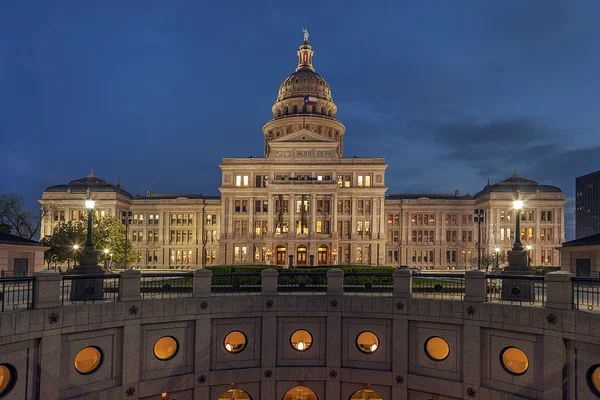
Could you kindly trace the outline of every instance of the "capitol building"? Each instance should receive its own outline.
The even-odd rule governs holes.
[[[477,194],[388,194],[385,175],[387,164],[383,158],[344,157],[345,126],[336,118],[337,110],[329,83],[313,68],[313,48],[306,38],[299,48],[297,69],[282,82],[272,109],[272,119],[263,126],[264,157],[238,158],[223,158],[220,166],[222,173],[220,196],[206,196],[199,194],[158,194],[148,190],[145,196],[130,194],[120,183],[112,184],[93,175],[50,187],[42,193],[41,204],[52,204],[55,209],[42,223],[42,237],[51,235],[55,226],[62,221],[85,219],[84,201],[88,187],[96,203],[98,218],[130,214],[129,239],[138,258],[132,265],[136,268],[196,269],[209,265],[261,265],[302,266],[335,265],[406,266],[442,270],[467,269],[477,265],[478,241],[483,255],[493,254],[497,247],[503,253],[510,250],[515,235],[519,234],[524,245],[531,245],[531,265],[559,265],[558,250],[564,240],[564,196],[559,188],[513,175],[498,183],[487,183]],[[516,233],[512,202],[518,198],[523,200],[521,231]],[[484,216],[483,223],[476,223],[482,211]]]

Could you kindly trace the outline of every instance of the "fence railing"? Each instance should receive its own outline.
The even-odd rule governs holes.
[[[68,304],[80,304],[110,302],[118,301],[120,274],[106,274],[104,275],[66,275],[62,276],[61,289],[61,301],[63,305]]]
[[[392,273],[384,272],[348,272],[344,274],[343,285],[343,292],[347,295],[365,295],[390,296],[393,292],[393,277]]]
[[[231,273],[214,273],[212,278],[211,291],[214,295],[237,295],[260,294],[261,290],[261,272],[233,272]]]
[[[15,277],[13,278],[0,278],[0,312],[19,310],[32,309],[34,305],[34,293],[35,277]]]
[[[425,274],[413,275],[412,286],[412,291],[413,297],[440,299],[461,300],[464,298],[465,288],[465,278],[464,274],[438,273],[429,273]]]
[[[590,311],[600,308],[600,278],[594,278],[572,277],[572,285],[573,309],[586,309]]]
[[[487,302],[499,302],[507,304],[529,305],[536,306],[545,306],[547,294],[546,291],[546,284],[543,276],[527,275],[486,275],[486,280]]]
[[[280,272],[278,276],[278,282],[277,287],[279,293],[284,294],[310,293],[313,294],[325,294],[327,290],[327,280],[325,272]]]
[[[145,274],[141,275],[140,292],[142,299],[171,298],[191,297],[193,292],[193,273],[187,273],[181,272],[179,273],[159,273]]]

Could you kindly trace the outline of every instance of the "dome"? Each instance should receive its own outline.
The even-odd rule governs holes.
[[[278,102],[284,100],[297,97],[313,96],[326,101],[333,101],[329,85],[322,76],[312,70],[307,68],[303,68],[295,72],[286,78],[279,88],[277,99]]]
[[[538,182],[520,177],[515,172],[511,177],[498,183],[492,184],[488,183],[483,189],[474,196],[475,199],[486,194],[493,192],[513,193],[518,191],[524,193],[532,193],[541,192],[550,193],[554,192],[559,193],[562,191],[557,187],[548,185],[540,185]]]
[[[86,193],[88,188],[93,192],[115,192],[123,195],[127,197],[132,198],[131,194],[124,189],[120,184],[120,182],[116,185],[96,177],[92,172],[87,177],[75,180],[69,181],[67,185],[56,185],[48,187],[44,192],[60,192],[81,194],[82,193]]]

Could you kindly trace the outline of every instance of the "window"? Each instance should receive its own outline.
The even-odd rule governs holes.
[[[527,213],[527,220],[530,222],[534,222],[535,220],[535,211],[533,210],[528,210]]]
[[[208,214],[206,216],[206,225],[215,225],[216,223],[216,215],[212,215]]]
[[[505,228],[501,228],[500,231],[500,240],[503,241],[505,240]]]
[[[297,151],[296,153],[296,157],[301,157],[303,156],[303,152],[301,151]]]
[[[296,213],[300,214],[301,213],[305,212],[305,213],[310,211],[309,202],[309,200],[296,200]]]
[[[284,157],[290,157],[290,151],[285,151],[284,153]]]
[[[293,348],[298,351],[304,351],[308,350],[311,346],[313,341],[312,335],[306,330],[297,330],[293,332],[290,338],[290,343]]]
[[[374,353],[379,347],[379,340],[378,336],[374,333],[370,331],[364,331],[359,334],[356,339],[356,344],[359,350],[364,353],[369,354]]]
[[[451,263],[455,263],[456,261],[456,251],[446,251],[446,262]]]
[[[502,210],[500,212],[500,221],[503,222],[505,221],[505,212],[506,211]]]
[[[457,231],[455,230],[450,230],[446,231],[446,242],[455,243],[456,243],[457,239]]]
[[[310,157],[311,156],[311,152],[309,151],[305,151],[304,155],[307,157]]]
[[[160,360],[164,361],[172,359],[177,354],[179,347],[179,343],[174,337],[170,336],[164,336],[157,340],[154,345],[153,350],[155,357]]]
[[[330,157],[331,156],[331,152],[330,151],[326,151],[325,153],[325,157]]]
[[[255,183],[256,187],[266,187],[268,182],[268,175],[256,175],[255,178]]]
[[[362,262],[363,260],[363,250],[362,246],[357,246],[356,253],[356,261],[358,262]]]
[[[595,364],[590,367],[587,372],[587,382],[590,389],[597,397],[600,397],[600,364]]]
[[[155,215],[151,214],[149,215],[148,224],[152,225],[158,225],[159,223],[159,215],[157,214]]]
[[[450,350],[448,342],[442,338],[433,336],[426,340],[425,345],[425,352],[429,358],[435,361],[443,361],[449,356]]]
[[[456,225],[457,223],[458,215],[456,214],[448,214],[450,215],[446,215],[446,225]]]
[[[234,261],[241,262],[243,262],[247,261],[247,247],[245,246],[235,246],[234,249]]]
[[[216,250],[212,249],[206,249],[205,252],[205,261],[208,265],[209,264],[215,263],[216,259]]]
[[[472,234],[474,233],[471,231],[463,231],[462,234],[462,242],[467,243],[472,243],[473,239]]]
[[[527,231],[528,232],[527,239],[529,241],[533,241],[534,239],[534,228],[528,228]]]
[[[242,175],[238,175],[236,176],[235,185],[237,187],[248,187],[248,177],[247,175],[241,176]]]
[[[77,353],[74,360],[74,366],[77,372],[83,375],[87,375],[92,373],[96,371],[101,366],[103,359],[103,353],[98,347],[90,346],[84,348]]]
[[[2,398],[9,394],[15,386],[17,378],[17,372],[13,365],[9,364],[0,364],[0,397]]]
[[[523,374],[527,371],[529,366],[528,359],[525,353],[520,349],[516,347],[507,347],[501,352],[500,361],[503,368],[510,374],[518,376]]]
[[[322,157],[323,155],[323,151],[317,151],[317,155],[318,157]]]
[[[228,333],[225,338],[223,344],[225,350],[231,353],[238,353],[242,351],[246,347],[247,341],[245,334],[239,331],[233,331]]]

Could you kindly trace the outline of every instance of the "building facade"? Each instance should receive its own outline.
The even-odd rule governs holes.
[[[600,233],[600,171],[585,175],[576,178],[576,239]]]
[[[298,51],[298,67],[281,85],[272,110],[273,118],[263,127],[264,155],[259,158],[224,158],[221,164],[222,178],[219,198],[195,194],[152,194],[149,190],[146,196],[132,196],[119,184],[113,185],[93,175],[46,189],[42,196],[41,204],[53,204],[57,211],[43,222],[42,235],[51,235],[53,227],[62,220],[77,219],[85,215],[83,202],[88,186],[98,204],[98,218],[121,215],[123,211],[132,213],[129,236],[138,258],[133,266],[141,268],[194,268],[217,264],[308,266],[347,264],[358,265],[405,265],[430,269],[466,269],[477,265],[479,242],[482,255],[492,254],[498,246],[503,253],[511,248],[515,233],[512,201],[519,198],[525,201],[520,235],[523,242],[532,246],[532,265],[553,265],[559,262],[556,249],[564,240],[564,196],[560,189],[514,175],[501,182],[487,185],[476,195],[444,194],[397,194],[386,196],[385,173],[387,166],[383,158],[343,157],[345,127],[336,117],[337,110],[328,84],[315,70],[312,63],[313,51],[306,38]],[[475,210],[484,212],[484,223],[477,224]]]

